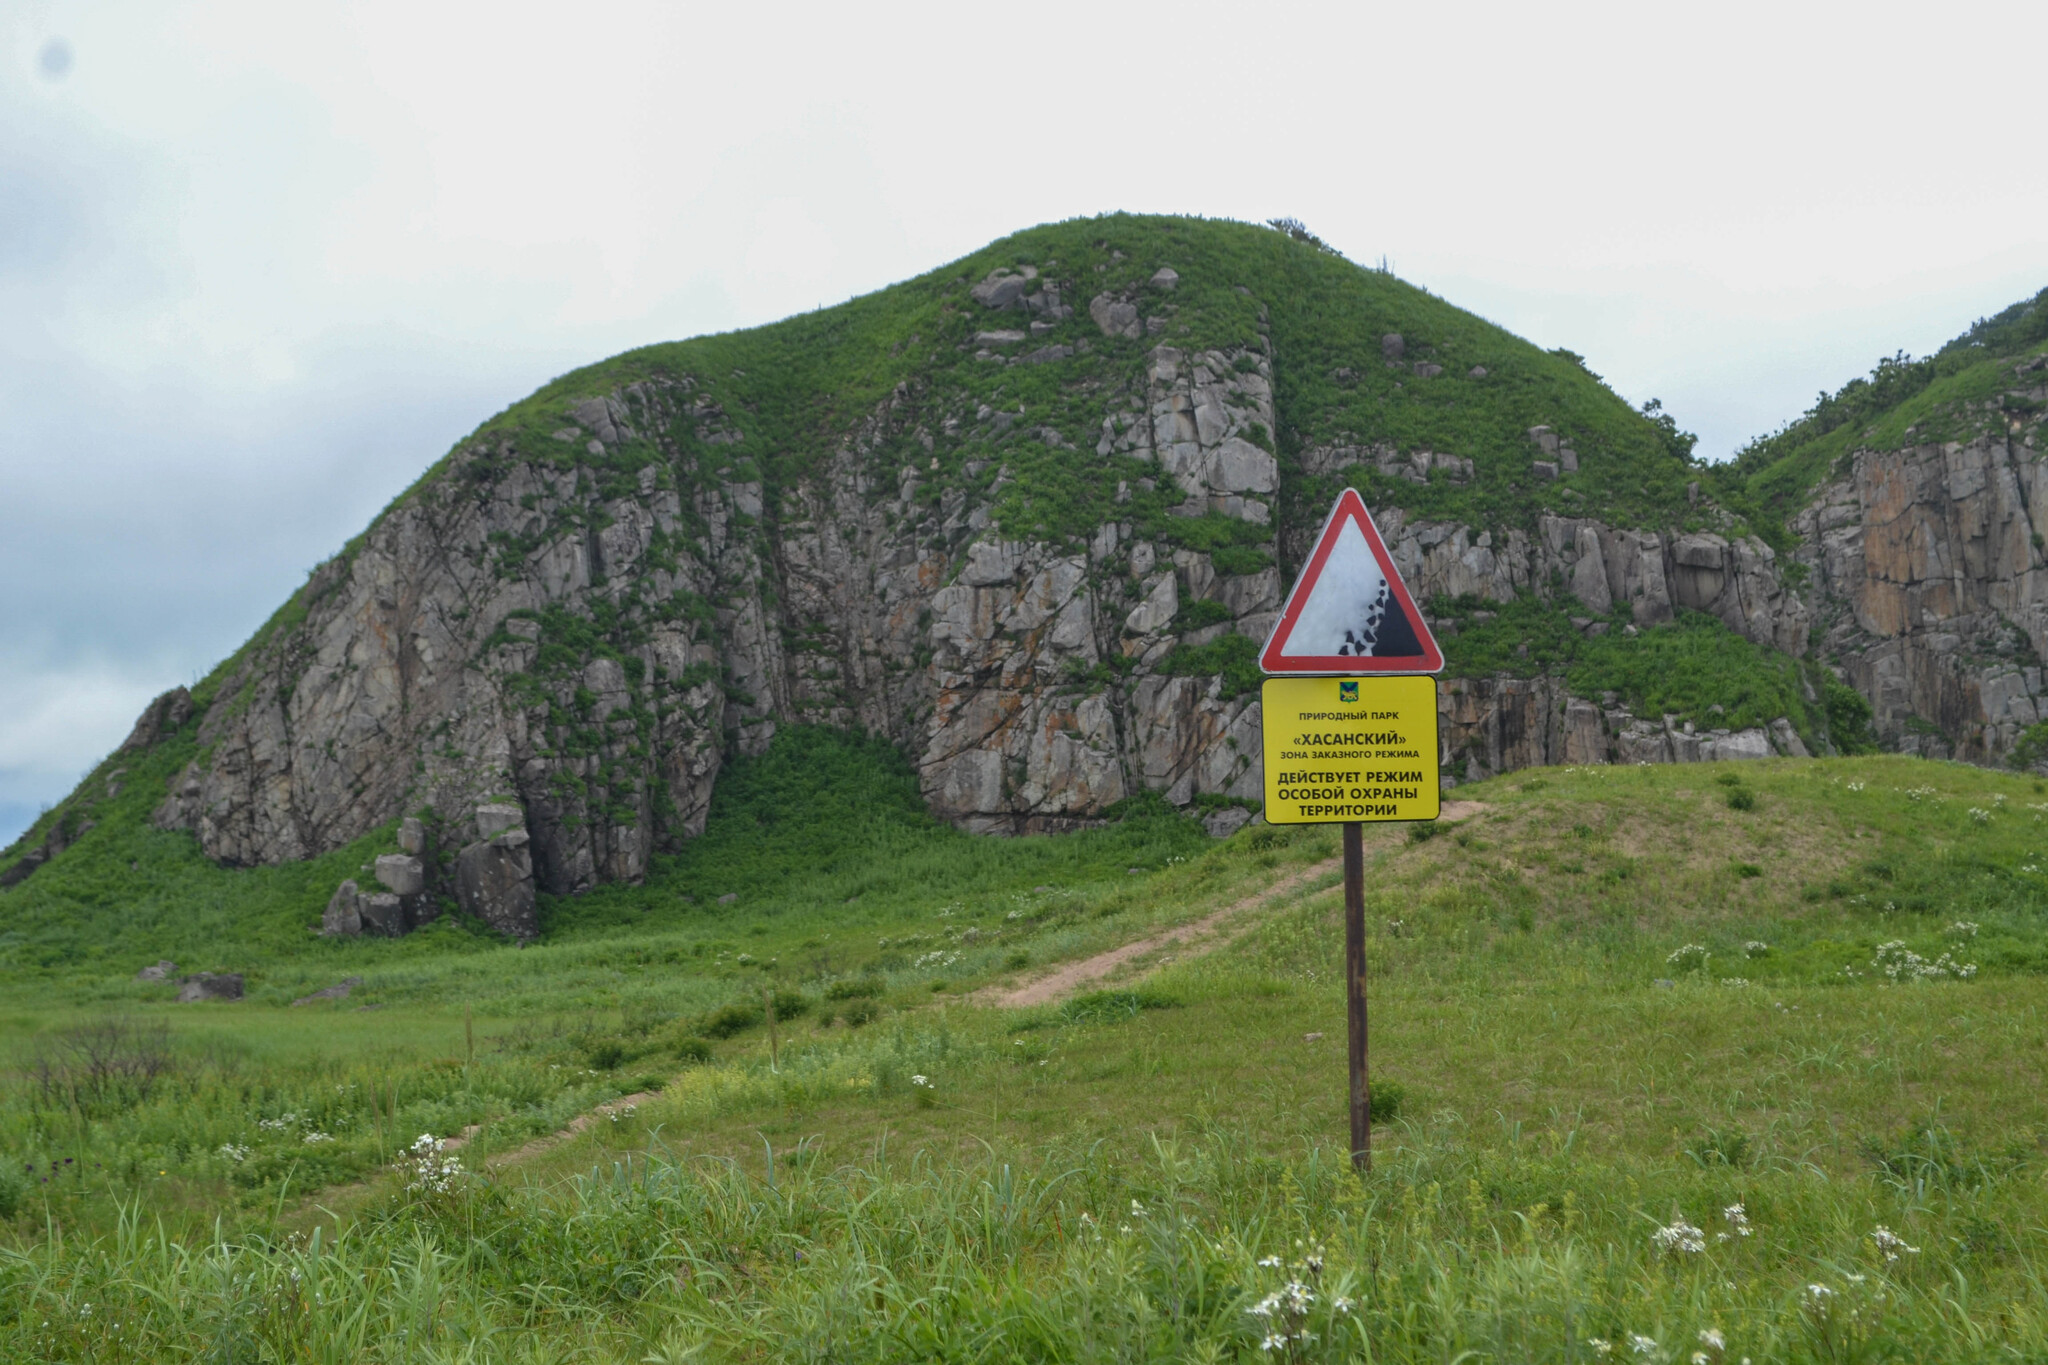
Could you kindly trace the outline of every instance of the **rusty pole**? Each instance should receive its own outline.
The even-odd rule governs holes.
[[[1345,886],[1345,971],[1348,1012],[1348,1061],[1351,1148],[1353,1168],[1363,1174],[1371,1168],[1371,1139],[1366,955],[1364,925],[1362,823],[1354,821],[1343,823],[1343,851]]]

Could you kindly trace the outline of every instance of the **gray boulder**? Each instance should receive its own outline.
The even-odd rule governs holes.
[[[176,964],[169,960],[161,960],[154,964],[140,969],[135,976],[135,980],[145,982],[159,982],[168,980],[176,971]]]
[[[360,897],[358,884],[353,880],[346,880],[341,883],[327,905],[322,917],[321,934],[330,937],[359,935],[364,929],[360,911]]]
[[[1381,339],[1383,358],[1388,361],[1400,361],[1406,348],[1403,336],[1398,333],[1387,333]]]
[[[1787,717],[1781,717],[1770,722],[1769,731],[1777,751],[1789,757],[1804,758],[1812,756]]]
[[[1089,304],[1089,313],[1104,336],[1138,338],[1142,331],[1137,306],[1133,303],[1121,300],[1110,294],[1104,293],[1096,296]]]
[[[378,881],[391,892],[402,897],[412,897],[421,894],[425,888],[425,868],[421,858],[408,854],[380,855],[375,862],[375,874]]]
[[[498,931],[523,940],[538,936],[538,923],[532,860],[527,832],[521,828],[504,830],[489,839],[464,848],[458,856],[456,868],[456,898],[461,907]]]
[[[1241,807],[1232,806],[1217,809],[1203,819],[1204,828],[1212,838],[1223,839],[1229,837],[1251,821],[1253,813]]]
[[[182,978],[177,999],[181,1004],[209,1000],[233,1001],[242,999],[244,994],[244,976],[239,973],[219,973],[201,972]]]
[[[972,288],[970,294],[978,302],[990,309],[1007,309],[1017,304],[1028,291],[1032,280],[1036,275],[1036,270],[1026,266],[1027,274],[1012,273],[1007,268],[998,268],[983,281]]]
[[[427,848],[427,837],[424,825],[418,818],[408,817],[400,823],[398,835],[399,846],[404,853],[416,856],[424,856]],[[523,621],[518,624],[531,624]]]
[[[1163,266],[1151,277],[1149,282],[1154,287],[1166,291],[1172,291],[1177,287],[1180,277],[1171,267]]]
[[[392,937],[403,936],[411,926],[406,910],[405,900],[398,895],[386,892],[358,898],[357,907],[363,933]]]

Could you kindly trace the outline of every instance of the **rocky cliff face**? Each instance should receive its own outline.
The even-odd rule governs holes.
[[[1164,676],[1152,670],[1177,644],[1233,633],[1262,638],[1280,601],[1278,569],[1223,574],[1206,553],[1157,545],[1116,519],[1101,523],[1082,549],[1006,535],[989,517],[1002,469],[973,498],[957,488],[923,499],[918,461],[883,467],[877,453],[940,429],[980,426],[999,435],[1021,419],[1003,411],[933,411],[905,389],[880,405],[820,472],[785,489],[771,518],[755,482],[698,480],[698,450],[742,442],[723,411],[694,399],[689,380],[633,385],[565,407],[559,439],[598,456],[633,441],[652,448],[628,489],[598,487],[583,470],[537,464],[506,448],[467,448],[305,589],[305,619],[238,666],[200,729],[211,756],[184,772],[156,816],[162,827],[191,829],[211,857],[237,866],[297,859],[344,843],[405,810],[428,809],[467,839],[471,812],[508,799],[523,809],[537,885],[558,895],[643,875],[653,852],[699,833],[724,754],[759,751],[781,721],[867,727],[916,754],[933,810],[970,830],[1028,833],[1073,828],[1144,787],[1184,804],[1203,791],[1256,796],[1257,704],[1210,677]],[[1141,383],[1104,404],[1098,452],[1140,461],[1186,515],[1267,527],[1279,476],[1273,454],[1270,362],[1260,350],[1194,352],[1159,344],[1146,351]],[[1180,627],[1188,603],[1211,604],[1195,632]],[[1058,446],[1050,427],[1026,439]]]
[[[2048,650],[2048,558],[2042,532],[2048,525],[2048,470],[2031,438],[2014,435],[1853,453],[1849,475],[1827,485],[1794,523],[1803,540],[1801,555],[1825,609],[1820,647],[1872,703],[1874,729],[1887,748],[1982,763],[2001,761],[2024,732],[2048,714],[2039,661]]]
[[[1396,283],[1311,254],[1272,258],[1264,231],[1223,225],[1210,251],[1142,265],[1081,225],[1039,257],[936,282],[889,327],[768,352],[739,345],[569,377],[480,430],[312,579],[274,623],[200,690],[199,758],[176,778],[154,818],[232,866],[305,859],[407,816],[402,852],[376,861],[377,887],[344,886],[327,910],[331,932],[404,932],[447,895],[515,935],[535,931],[534,896],[642,878],[654,857],[701,832],[722,763],[763,749],[782,723],[858,726],[887,736],[914,759],[933,812],[971,831],[1026,834],[1074,828],[1145,790],[1182,805],[1257,801],[1259,712],[1249,664],[1338,484],[1361,486],[1419,602],[1556,602],[1583,634],[1645,631],[1697,611],[1768,651],[1829,661],[1874,702],[1878,733],[1894,748],[1994,761],[2039,717],[2045,559],[2033,517],[2043,485],[2031,437],[1858,453],[1795,522],[1798,548],[1781,556],[1701,493],[1697,475],[1593,378]],[[1787,719],[1722,730],[1705,717],[1636,715],[1618,694],[1580,696],[1541,671],[1447,678],[1442,691],[1446,780],[1543,763],[1698,761],[1807,751]],[[833,346],[848,388],[887,358],[891,379],[844,409],[800,370]],[[1353,312],[1408,308],[1408,334],[1355,322],[1331,331],[1340,288],[1366,290]],[[167,697],[137,732],[185,724],[191,702]]]

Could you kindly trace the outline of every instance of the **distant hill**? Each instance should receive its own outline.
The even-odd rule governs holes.
[[[1848,473],[1846,463],[1856,450],[2017,435],[2039,422],[2045,405],[2038,392],[2045,384],[2042,347],[2048,340],[2048,288],[1979,322],[1931,355],[1915,359],[1902,352],[1880,360],[1867,378],[1852,379],[1833,394],[1822,392],[1811,409],[1776,432],[1753,441],[1728,462],[1711,468],[1713,488],[1726,503],[1749,507],[1759,526],[1786,535],[1786,524],[1802,508],[1825,477]]]

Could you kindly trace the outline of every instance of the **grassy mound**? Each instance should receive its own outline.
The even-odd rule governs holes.
[[[0,1026],[16,1060],[0,1093],[1,1359],[349,1358],[594,1359],[1256,1358],[1333,1359],[1599,1359],[1595,1339],[1645,1359],[1993,1359],[2048,1350],[2048,1297],[2031,1268],[2048,1247],[2041,1141],[2048,1119],[2037,1019],[2048,1002],[2048,871],[2037,855],[2048,792],[2025,778],[1903,758],[1522,772],[1460,790],[1484,807],[1460,825],[1370,830],[1367,913],[1378,1165],[1358,1182],[1344,1160],[1342,947],[1331,830],[1253,827],[1217,845],[1158,815],[1070,839],[975,843],[920,821],[896,765],[860,740],[801,733],[735,781],[703,867],[665,869],[694,895],[737,885],[740,901],[653,911],[674,922],[560,921],[547,944],[369,967],[359,994],[339,1003],[175,1006],[108,973],[100,998],[11,968]],[[1203,954],[1168,946],[1089,995],[1027,1012],[978,1007],[974,988],[1213,912],[1305,872]],[[834,769],[860,801],[797,874],[783,868],[816,817],[784,777],[796,759]],[[513,1166],[488,1163],[604,1099],[660,1091]],[[946,849],[996,849],[983,896],[938,881]],[[460,1154],[404,1155],[418,1137],[479,1126]],[[781,1018],[771,1056],[763,993]]]

